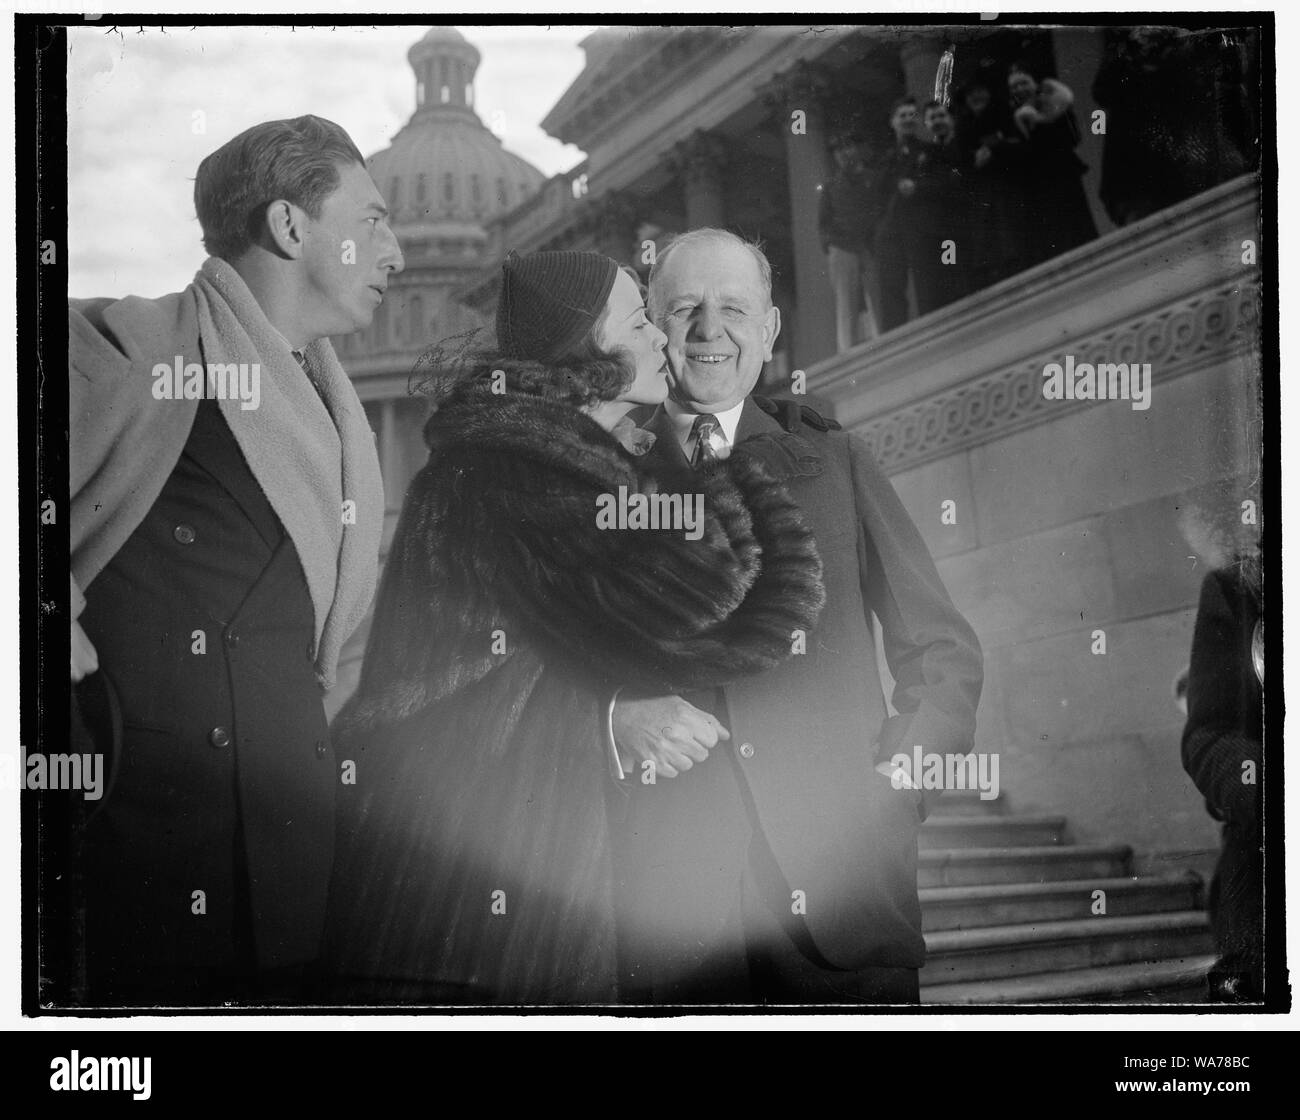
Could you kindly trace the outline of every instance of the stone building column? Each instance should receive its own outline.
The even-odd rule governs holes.
[[[640,225],[640,214],[634,199],[619,191],[609,191],[592,201],[591,221],[590,230],[598,250],[622,264],[632,264],[636,243],[636,233]]]
[[[774,123],[784,138],[789,198],[789,226],[794,267],[795,306],[782,308],[783,332],[789,332],[791,369],[804,368],[836,352],[836,328],[834,299],[828,276],[826,258],[821,249],[817,218],[822,185],[830,180],[831,166],[827,145],[824,104],[830,84],[820,70],[801,62],[772,81],[764,98],[774,111]]]
[[[403,490],[398,485],[397,476],[401,459],[401,451],[398,445],[398,434],[396,410],[396,400],[386,399],[381,402],[381,419],[379,437],[379,456],[385,492],[389,495],[389,503],[395,502],[399,508]]]
[[[1052,29],[1051,35],[1057,78],[1072,90],[1074,98],[1073,106],[1082,139],[1075,151],[1089,167],[1083,178],[1084,189],[1099,232],[1103,234],[1116,228],[1106,212],[1099,195],[1105,136],[1094,134],[1092,115],[1099,107],[1091,94],[1093,83],[1105,57],[1105,34],[1101,28],[1067,27]]]
[[[725,192],[725,173],[727,162],[727,147],[725,141],[719,136],[700,130],[673,147],[669,161],[683,181],[688,229],[708,227],[724,228],[726,223]]]

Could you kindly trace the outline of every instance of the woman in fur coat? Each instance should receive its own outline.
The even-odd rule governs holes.
[[[346,784],[326,953],[336,998],[344,1002],[541,1005],[610,1003],[617,999],[610,843],[626,793],[606,724],[614,688],[631,681],[665,693],[710,686],[771,667],[790,654],[792,630],[811,628],[824,602],[820,558],[796,506],[763,464],[788,454],[777,436],[741,443],[728,459],[676,477],[648,470],[639,456],[654,437],[631,427],[624,414],[635,404],[658,404],[667,394],[664,336],[648,321],[638,287],[612,260],[592,253],[556,252],[507,259],[498,311],[496,350],[471,357],[440,391],[425,433],[431,457],[408,491],[380,590],[359,687],[335,726],[340,761],[355,768],[355,784]],[[652,497],[681,499],[675,525],[638,528],[632,509]]]

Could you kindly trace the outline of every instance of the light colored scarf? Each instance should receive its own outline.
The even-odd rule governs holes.
[[[243,410],[239,399],[220,400],[220,408],[252,472],[296,547],[315,609],[315,666],[323,688],[332,687],[342,645],[365,617],[375,589],[384,516],[383,484],[373,435],[359,399],[326,337],[311,343],[304,352],[312,377],[306,376],[238,273],[221,258],[208,258],[190,287],[195,297],[205,363],[260,363],[260,403],[256,409]]]

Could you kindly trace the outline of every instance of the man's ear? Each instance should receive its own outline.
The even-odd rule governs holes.
[[[304,249],[307,215],[301,208],[283,199],[278,199],[267,205],[264,215],[265,231],[277,251],[287,259],[300,259]]]
[[[766,314],[765,319],[763,336],[765,349],[765,361],[772,361],[774,344],[779,334],[781,323],[779,310],[774,304]]]

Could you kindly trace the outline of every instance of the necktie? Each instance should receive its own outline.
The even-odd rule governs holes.
[[[696,441],[691,463],[692,467],[697,468],[703,464],[717,461],[719,456],[711,441],[722,436],[721,430],[717,417],[711,414],[700,414],[696,418],[691,432]]]

